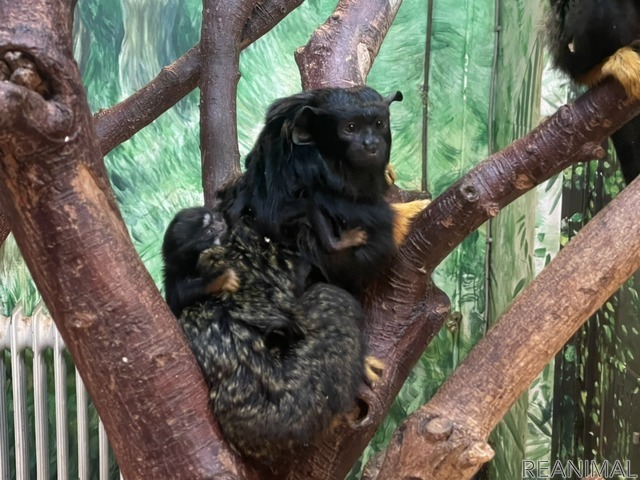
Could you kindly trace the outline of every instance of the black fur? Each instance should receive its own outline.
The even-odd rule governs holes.
[[[223,216],[220,212],[203,207],[194,207],[182,210],[173,218],[166,230],[162,246],[162,252],[164,263],[164,278],[165,298],[172,312],[177,318],[184,307],[203,300],[210,295],[207,291],[207,287],[211,281],[218,277],[223,271],[212,272],[206,276],[200,275],[197,270],[197,264],[200,253],[215,244],[221,244],[227,236],[228,228]]]
[[[573,79],[579,81],[620,48],[631,45],[637,50],[640,37],[640,3],[636,0],[550,0],[550,11],[547,22],[548,46],[556,66],[565,72]],[[629,184],[640,172],[640,117],[636,117],[611,136],[618,156],[625,181]]]
[[[299,272],[299,256],[258,234],[240,219],[231,229],[228,241],[203,252],[200,259],[200,268],[203,275],[232,265],[239,277],[240,288],[232,294],[221,297],[210,297],[205,301],[185,308],[179,320],[209,385],[211,405],[227,441],[246,457],[277,465],[277,461],[308,445],[325,432],[336,415],[344,414],[354,409],[358,386],[364,375],[364,340],[359,328],[363,315],[360,305],[351,294],[335,286],[319,283],[314,285],[299,297],[295,295]]]
[[[243,217],[250,218],[260,233],[288,247],[295,247],[309,263],[314,266],[322,279],[343,287],[354,293],[358,293],[368,279],[393,256],[396,249],[393,239],[393,213],[384,198],[388,185],[385,178],[385,169],[389,161],[391,134],[389,126],[389,103],[402,98],[399,92],[386,98],[367,86],[349,89],[323,89],[309,91],[278,100],[269,109],[264,127],[254,147],[246,159],[246,173],[220,192],[221,207],[231,225]]]

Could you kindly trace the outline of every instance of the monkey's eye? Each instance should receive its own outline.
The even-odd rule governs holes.
[[[205,234],[208,236],[214,236],[215,234],[215,229],[212,227],[210,227],[206,229]]]
[[[382,120],[378,119],[375,124],[378,129],[381,129],[386,127],[386,122]]]
[[[353,122],[349,122],[344,126],[344,130],[345,132],[350,134],[355,132],[356,130],[356,124]]]

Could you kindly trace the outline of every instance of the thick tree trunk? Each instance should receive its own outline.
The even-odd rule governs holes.
[[[112,195],[77,67],[71,53],[72,2],[63,0],[35,0],[28,2],[0,1],[0,71],[5,76],[0,81],[0,204],[8,220],[25,260],[87,387],[101,415],[117,459],[125,478],[247,478],[241,463],[224,446],[208,407],[208,392],[197,365],[176,322],[136,254]]]

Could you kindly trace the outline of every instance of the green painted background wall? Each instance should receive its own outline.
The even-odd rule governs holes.
[[[367,81],[384,94],[399,89],[404,93],[404,101],[392,105],[393,159],[402,188],[419,189],[424,183],[436,197],[480,160],[529,131],[540,120],[540,107],[548,115],[566,100],[566,82],[544,67],[541,32],[543,0],[404,0]],[[504,310],[558,250],[560,242],[561,179],[555,178],[523,197],[471,235],[438,267],[433,279],[451,298],[452,316],[416,366],[363,460],[384,445],[403,417],[427,401]],[[199,40],[201,0],[79,0],[75,20],[75,51],[93,112],[110,106],[132,94]],[[105,159],[113,188],[137,251],[159,286],[161,279],[160,243],[167,223],[179,208],[201,203],[197,90],[129,141],[112,151]],[[273,30],[242,53],[238,103],[240,153],[245,156],[261,128],[264,111],[273,100],[300,90],[300,79],[292,54],[332,12],[336,2],[308,0]],[[521,460],[550,458],[553,370],[549,366],[490,438],[497,454],[487,474],[496,480],[518,478]],[[0,314],[9,315],[20,302],[29,314],[40,299],[11,236],[0,249]],[[433,21],[427,23],[427,10],[433,1]],[[430,73],[425,79],[425,61]],[[354,467],[354,478],[361,465]]]

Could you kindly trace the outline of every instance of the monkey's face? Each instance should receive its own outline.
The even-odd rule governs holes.
[[[205,213],[202,219],[201,231],[200,235],[202,242],[207,244],[207,248],[211,245],[220,245],[226,238],[228,232],[228,228],[221,212],[214,211]]]
[[[213,245],[220,245],[227,238],[228,228],[221,212],[211,210],[205,207],[186,208],[179,212],[174,218],[167,229],[163,245],[163,254],[165,259],[178,255],[197,254]]]
[[[391,134],[389,126],[389,113],[387,104],[376,104],[341,110],[337,108],[329,111],[321,108],[309,107],[304,107],[296,119],[292,135],[293,143],[297,145],[314,145],[325,159],[339,163],[346,163],[345,166],[360,170],[365,169],[383,170],[389,160],[391,141]]]
[[[361,115],[340,119],[336,126],[336,135],[345,151],[344,157],[350,166],[359,169],[373,168],[378,169],[383,169],[389,161],[391,141],[391,133],[389,127],[388,111],[379,111],[369,115]],[[333,147],[328,145],[329,150]]]

